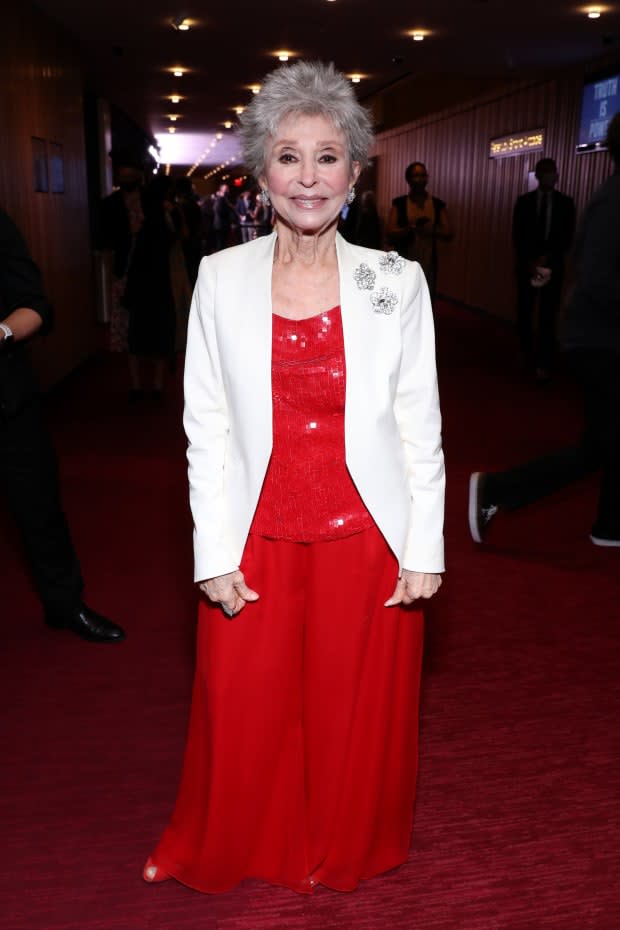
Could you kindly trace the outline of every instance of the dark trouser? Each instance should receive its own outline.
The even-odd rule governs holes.
[[[555,326],[561,298],[563,275],[563,268],[554,268],[549,283],[540,288],[531,287],[529,273],[517,271],[517,324],[522,355],[526,361],[531,362],[538,368],[547,370],[551,368],[554,358],[556,345]],[[538,318],[535,336],[534,315],[536,304],[538,308]]]
[[[0,483],[22,535],[34,580],[46,613],[53,615],[65,615],[80,604],[83,584],[79,565],[62,508],[56,456],[44,422],[39,400],[30,401],[17,415],[0,422]]]
[[[523,507],[585,476],[598,468],[602,468],[598,511],[592,534],[620,538],[620,356],[604,350],[581,350],[567,353],[567,361],[582,390],[584,409],[584,422],[582,434],[577,445],[506,471],[489,474],[485,492],[486,501],[508,509]]]

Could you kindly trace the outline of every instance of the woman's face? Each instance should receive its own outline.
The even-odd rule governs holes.
[[[260,179],[261,186],[268,189],[273,206],[279,218],[288,225],[303,233],[318,233],[336,222],[348,192],[359,176],[360,166],[358,162],[350,163],[343,132],[334,126],[331,121],[320,115],[300,115],[289,117],[281,122],[275,135],[267,142],[264,174]]]

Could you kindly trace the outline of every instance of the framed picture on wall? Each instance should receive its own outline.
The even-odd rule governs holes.
[[[32,137],[32,147],[33,179],[35,192],[48,192],[49,188],[48,177],[48,170],[46,144],[45,140],[36,137]]]
[[[65,193],[64,168],[64,160],[63,147],[60,143],[49,142],[49,165],[50,187],[52,193]]]

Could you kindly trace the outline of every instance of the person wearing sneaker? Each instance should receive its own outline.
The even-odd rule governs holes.
[[[124,630],[84,604],[82,598],[83,585],[79,563],[70,536],[61,501],[56,456],[44,422],[38,388],[25,351],[24,343],[41,329],[50,329],[52,309],[45,295],[39,270],[31,258],[24,240],[10,217],[0,209],[0,483],[23,538],[34,580],[43,605],[46,623],[53,628],[65,628],[88,640],[98,642],[119,642],[125,638]]]
[[[469,528],[475,542],[483,542],[491,521],[499,511],[517,509],[542,498],[602,468],[597,515],[589,538],[597,546],[620,547],[620,235],[620,112],[608,124],[607,146],[614,163],[614,172],[594,194],[586,208],[577,237],[576,250],[577,278],[575,288],[565,313],[561,339],[567,365],[577,380],[583,399],[584,422],[581,437],[576,445],[505,471],[471,474],[469,491]]]

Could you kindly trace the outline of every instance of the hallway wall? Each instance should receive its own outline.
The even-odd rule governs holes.
[[[74,368],[92,352],[95,333],[90,241],[89,237],[83,121],[83,84],[77,44],[58,26],[26,3],[5,7],[0,35],[0,125],[1,129],[0,204],[16,221],[44,275],[46,288],[55,308],[56,320],[54,332],[33,342],[32,352],[43,383],[50,386]],[[35,192],[33,180],[32,136],[46,141],[48,154],[50,141],[61,145],[64,164],[64,193]]]
[[[378,135],[374,152],[378,161],[378,203],[382,218],[386,220],[392,198],[408,190],[403,176],[407,165],[416,159],[426,163],[430,174],[429,191],[445,200],[456,234],[454,241],[440,246],[439,291],[452,299],[510,318],[514,315],[513,262],[511,239],[511,215],[516,196],[527,191],[528,174],[542,155],[557,159],[560,176],[558,188],[574,197],[580,213],[592,192],[612,170],[608,154],[599,152],[579,155],[575,154],[583,74],[582,70],[537,83],[512,86]],[[490,140],[516,131],[545,128],[545,152],[492,160],[487,155]]]

